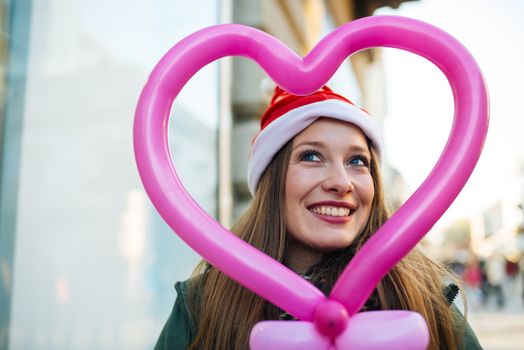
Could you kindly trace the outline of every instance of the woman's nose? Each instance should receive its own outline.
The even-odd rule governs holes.
[[[326,172],[326,177],[322,184],[323,189],[326,191],[344,195],[353,191],[354,191],[354,184],[350,175],[347,168],[343,165],[338,165],[328,168]]]

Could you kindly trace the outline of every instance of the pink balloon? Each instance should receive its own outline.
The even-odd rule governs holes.
[[[393,350],[426,349],[429,343],[429,335],[425,321],[418,313],[407,311],[392,311],[374,311],[359,313],[352,317],[345,331],[338,336],[335,340],[335,348],[341,350],[382,350],[384,349]]]
[[[429,335],[424,319],[416,312],[398,311],[374,311],[359,313],[350,319],[348,325],[342,333],[335,338],[322,334],[313,323],[301,321],[266,321],[258,323],[252,330],[250,340],[250,349],[255,350],[290,350],[294,349],[301,350],[326,350],[330,348],[340,350],[398,350],[425,349],[429,342]]]
[[[201,30],[180,41],[157,64],[143,90],[137,106],[134,128],[134,147],[137,164],[145,189],[159,213],[173,230],[188,244],[212,264],[236,281],[301,320],[310,322],[333,340],[332,348],[343,349],[345,342],[357,342],[360,349],[376,349],[373,340],[364,338],[361,333],[351,331],[357,324],[371,332],[376,327],[362,317],[358,312],[382,277],[415,246],[446,210],[458,194],[469,177],[479,157],[487,133],[489,109],[487,91],[480,69],[471,55],[457,40],[436,27],[416,20],[393,16],[374,16],[351,22],[338,28],[327,36],[304,58],[297,55],[275,38],[261,31],[241,25],[218,25]],[[337,324],[345,324],[332,333],[320,324],[330,317],[344,313],[337,307],[317,308],[329,301],[319,290],[283,265],[244,242],[218,223],[199,207],[181,184],[171,160],[168,144],[167,127],[171,105],[186,82],[200,69],[209,63],[226,56],[244,56],[258,63],[279,86],[292,93],[302,95],[314,92],[326,83],[345,59],[353,53],[370,47],[392,47],[412,52],[428,59],[441,69],[448,79],[454,96],[455,108],[453,127],[443,153],[431,173],[421,186],[366,244],[354,257],[337,282],[329,298],[344,308],[349,320],[336,319]],[[365,317],[376,317],[391,325],[383,328],[390,348],[397,349],[407,339],[387,316],[391,311]],[[409,317],[405,319],[412,346],[402,348],[419,349],[428,337],[427,328],[418,326],[420,322]],[[289,327],[290,322],[278,322]]]
[[[303,321],[267,321],[257,323],[253,329],[250,336],[250,350],[265,350],[269,349],[276,350],[329,350],[332,346],[332,342],[330,337],[326,336],[319,332],[314,323]]]

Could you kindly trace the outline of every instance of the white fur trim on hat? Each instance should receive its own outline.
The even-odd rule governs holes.
[[[247,173],[249,190],[254,196],[260,178],[276,153],[290,140],[319,118],[325,117],[337,119],[343,121],[349,122],[359,127],[362,131],[372,142],[380,159],[382,154],[383,144],[380,127],[375,119],[359,108],[349,103],[340,100],[330,99],[305,105],[292,110],[284,114],[273,121],[262,130],[257,136],[252,146],[249,160]]]

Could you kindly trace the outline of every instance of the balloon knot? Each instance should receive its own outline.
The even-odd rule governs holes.
[[[349,316],[347,311],[343,305],[336,301],[329,300],[318,305],[315,311],[314,322],[318,330],[323,334],[334,338],[344,331],[349,320]]]

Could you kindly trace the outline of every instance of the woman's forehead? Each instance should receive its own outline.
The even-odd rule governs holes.
[[[351,123],[331,118],[319,118],[295,137],[293,141],[293,147],[299,146],[300,144],[325,145],[333,144],[350,145],[360,146],[367,149],[367,138],[360,128]]]

